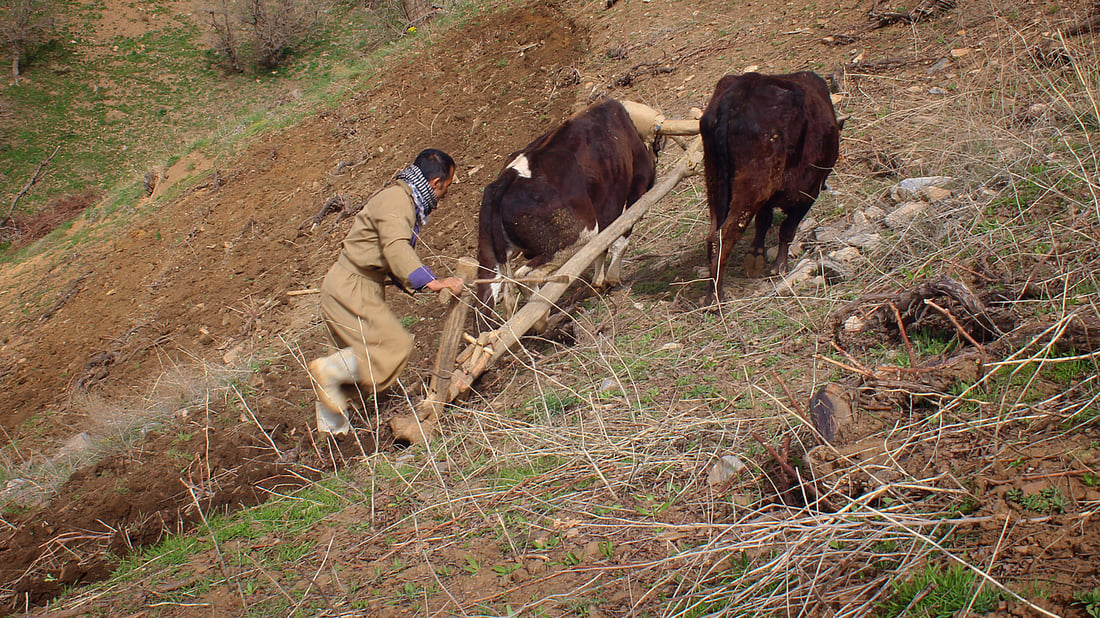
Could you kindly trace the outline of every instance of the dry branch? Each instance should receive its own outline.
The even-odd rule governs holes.
[[[12,218],[15,208],[18,202],[41,178],[43,170],[61,149],[59,144],[50,155],[38,165],[27,184],[15,195],[12,201],[8,212],[3,219],[0,219],[0,226],[6,225]]]
[[[874,21],[873,28],[882,28],[899,22],[911,24],[923,21],[929,21],[948,11],[955,9],[957,4],[955,0],[923,0],[915,8],[909,11],[878,11],[878,2],[876,1],[874,6],[867,16]]]

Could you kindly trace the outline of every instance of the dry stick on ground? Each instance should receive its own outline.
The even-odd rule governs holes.
[[[17,193],[13,199],[8,212],[4,218],[0,220],[0,226],[7,224],[12,218],[17,203],[41,178],[43,169],[54,157],[60,151],[60,145],[58,145],[53,152],[44,160],[40,163],[25,186]]]
[[[812,482],[803,482],[797,471],[787,462],[786,451],[789,447],[789,436],[786,441],[783,454],[776,452],[773,447],[769,444],[756,432],[752,432],[751,436],[759,442],[768,452],[779,465],[787,477],[798,483],[801,487],[805,488],[814,500],[827,510],[834,511],[838,510],[828,499],[820,494]]]
[[[979,353],[979,376],[985,376],[985,368],[988,363],[988,360],[984,346],[979,343],[965,330],[951,313],[946,309],[938,305],[929,299],[925,299],[924,303],[938,311],[948,319],[956,329],[959,334],[963,337],[977,349]]]
[[[909,365],[912,369],[916,367],[916,360],[909,337],[897,306],[892,301],[888,304],[892,311],[896,321],[906,349],[909,361]]]

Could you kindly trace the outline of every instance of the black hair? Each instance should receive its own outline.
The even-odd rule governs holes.
[[[455,162],[449,154],[437,149],[425,149],[418,154],[413,164],[419,168],[426,180],[432,180],[437,178],[448,179],[455,168]]]

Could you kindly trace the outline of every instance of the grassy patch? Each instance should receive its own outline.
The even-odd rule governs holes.
[[[956,564],[945,568],[935,564],[929,564],[906,579],[891,584],[892,595],[889,600],[878,605],[877,616],[926,616],[930,618],[948,618],[968,607],[974,614],[983,614],[993,609],[1002,596],[999,591],[985,588],[975,596],[978,579],[966,566]]]

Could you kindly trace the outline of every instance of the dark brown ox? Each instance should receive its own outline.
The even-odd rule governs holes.
[[[767,265],[765,240],[776,207],[787,214],[780,227],[778,251],[770,270],[772,274],[786,270],[789,246],[801,221],[819,194],[838,157],[840,125],[836,118],[826,82],[812,71],[773,76],[754,73],[725,76],[720,80],[700,121],[707,193],[710,211],[710,232],[707,238],[707,254],[714,287],[710,296],[722,302],[724,274],[730,252],[754,216],[756,233],[745,261],[746,276],[755,277],[763,274]]]
[[[654,155],[647,149],[624,106],[616,100],[604,100],[576,114],[559,127],[539,137],[518,152],[512,153],[497,179],[485,188],[479,216],[478,254],[480,279],[527,279],[534,282],[550,272],[562,260],[608,226],[653,185],[655,177]],[[627,242],[624,235],[595,261],[594,287],[615,286],[621,281],[621,261]],[[504,293],[500,283],[478,285],[478,297],[487,314]],[[509,259],[519,252],[528,261],[511,274]]]

